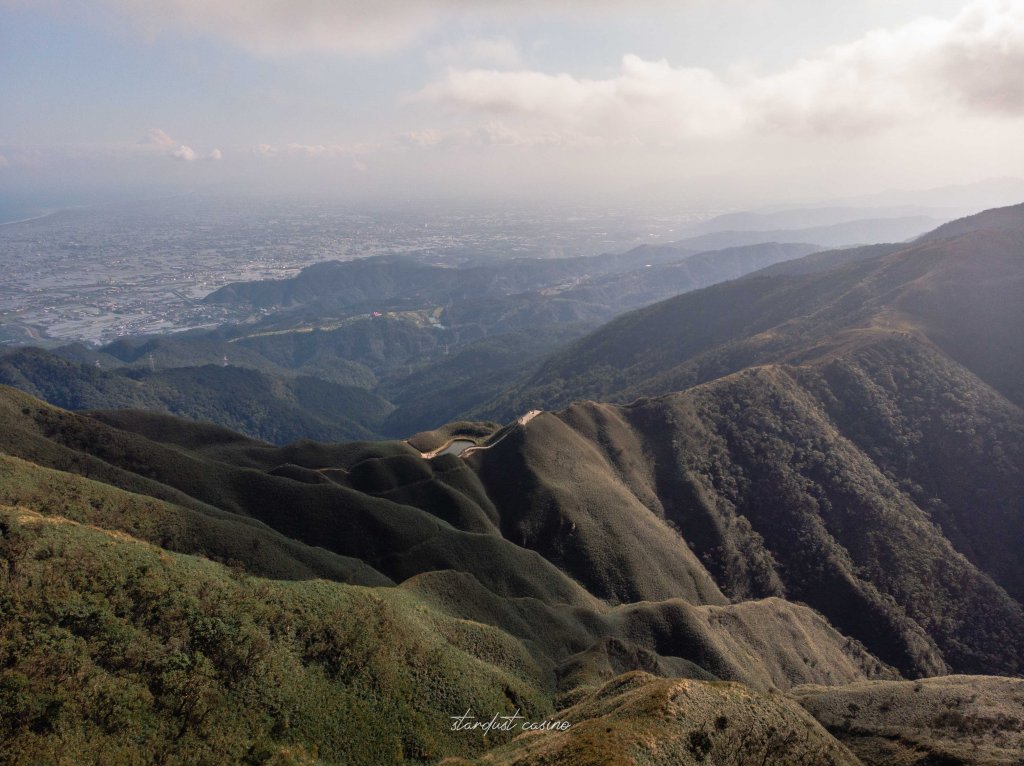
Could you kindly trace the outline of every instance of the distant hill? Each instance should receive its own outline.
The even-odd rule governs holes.
[[[8,355],[0,372],[0,380],[69,408],[145,408],[213,421],[279,443],[303,437],[328,440],[407,435],[436,426],[487,401],[530,373],[541,358],[623,311],[813,252],[815,246],[770,243],[695,254],[677,247],[642,247],[621,255],[596,257],[601,276],[575,279],[515,294],[476,292],[438,304],[416,304],[409,311],[378,303],[387,312],[326,314],[320,297],[245,325],[170,335],[122,339],[97,349],[77,343],[50,350],[75,364],[62,364],[39,355]],[[392,259],[368,259],[357,264],[378,300],[394,302],[397,289],[406,305],[422,285],[393,282],[396,273],[409,280],[423,265]],[[464,269],[440,269],[452,283],[450,296],[458,296]],[[437,284],[421,300],[443,299],[445,284]],[[362,397],[353,387],[373,392]],[[343,294],[336,299],[351,309]],[[628,270],[604,274],[611,267]],[[213,371],[213,366],[241,371]]]
[[[798,242],[815,244],[819,249],[884,242],[896,242],[909,240],[933,229],[941,220],[926,216],[906,216],[891,218],[880,218],[846,221],[826,225],[787,229],[771,227],[762,222],[755,222],[753,229],[716,230],[686,238],[674,243],[680,247],[697,251],[718,249],[772,242]],[[748,220],[741,218],[737,222]]]
[[[933,206],[948,208],[967,208],[978,211],[1006,206],[1014,204],[1024,197],[1024,178],[1007,176],[986,179],[978,182],[940,187],[921,190],[893,190],[836,201],[832,204],[843,205],[870,206],[891,206],[910,205]]]
[[[842,339],[870,338],[896,331],[911,332],[936,346],[1020,405],[1024,402],[1024,389],[1019,388],[1024,354],[1022,323],[1024,260],[1020,255],[1024,236],[1020,227],[1024,206],[988,212],[947,226],[904,248],[877,247],[810,256],[738,280],[680,296],[620,317],[547,360],[535,376],[510,398],[509,414],[534,405],[561,406],[578,397],[618,400],[676,390],[759,363],[802,359],[823,354]]]
[[[404,441],[269,444],[212,424],[128,408],[69,412],[6,385],[0,391],[0,742],[11,763],[108,762],[548,765],[566,763],[855,765],[1012,764],[1019,760],[1024,663],[1024,230],[1022,207],[970,217],[915,243],[835,250],[786,261],[787,245],[622,270],[624,293],[695,279],[715,265],[735,273],[768,260],[769,269],[666,300],[620,317],[523,372],[514,367],[529,327],[489,348],[481,337],[421,370],[436,393],[409,411],[467,405],[503,377],[513,384],[486,405]],[[395,361],[378,342],[393,332],[403,354],[436,329],[406,317],[359,318],[367,327],[224,330],[218,339],[269,370],[214,365],[147,370],[145,342],[98,352],[121,364],[98,370],[81,348],[81,362],[25,349],[0,359],[18,384],[77,406],[117,397],[266,424],[302,415],[394,417],[378,397],[296,374],[353,347],[382,370]],[[452,731],[453,715],[570,721],[570,730],[525,734]],[[615,292],[600,274],[545,294],[548,312],[571,291]],[[408,375],[379,379],[399,398],[417,395]],[[461,375],[482,384],[464,398],[453,386]],[[167,358],[187,359],[183,346],[171,345]]]
[[[394,407],[363,388],[341,385],[308,376],[290,377],[273,376],[254,370],[228,366],[177,367],[161,370],[126,368],[107,370],[76,362],[36,349],[21,349],[0,354],[0,383],[15,386],[68,409],[104,409],[121,408],[158,411],[223,425],[263,440],[282,443],[304,438],[337,441],[366,438],[374,434]]]
[[[212,303],[241,303],[257,308],[285,307],[316,302],[325,312],[363,308],[369,311],[397,301],[403,305],[420,306],[425,302],[443,303],[475,296],[496,297],[537,289],[566,281],[629,270],[639,265],[633,251],[627,253],[565,258],[520,258],[458,268],[400,256],[379,256],[343,262],[324,262],[307,267],[290,279],[236,283],[224,286],[203,299]],[[663,256],[675,261],[691,253],[675,248]]]
[[[960,235],[984,231],[1014,231],[1018,232],[1024,230],[1024,204],[988,210],[947,223],[920,238],[925,241],[946,239]]]
[[[920,205],[878,206],[835,205],[820,207],[789,207],[722,214],[687,227],[687,232],[694,236],[701,234],[729,231],[762,231],[806,229],[858,222],[900,219],[928,218],[934,221],[949,220],[964,214],[959,207],[932,207]]]

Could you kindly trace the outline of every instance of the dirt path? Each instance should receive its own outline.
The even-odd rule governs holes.
[[[472,446],[468,446],[459,452],[454,454],[458,457],[462,458],[473,452],[489,449],[495,446],[506,438],[514,429],[511,429],[500,438],[492,444],[480,446],[476,445]],[[456,436],[446,442],[435,450],[420,454],[425,459],[429,459],[443,453],[454,443],[460,441],[472,441],[464,437],[460,437]],[[544,410],[536,409],[527,412],[516,420],[516,425],[521,427],[524,426]]]

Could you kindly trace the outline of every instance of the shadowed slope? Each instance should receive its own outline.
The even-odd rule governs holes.
[[[794,361],[844,331],[887,328],[919,333],[1019,405],[1024,403],[1020,387],[1024,348],[1024,244],[1024,208],[995,211],[1018,222],[1018,228],[982,229],[951,238],[927,240],[890,254],[882,247],[876,257],[839,259],[837,268],[799,275],[801,260],[784,265],[788,274],[770,275],[771,271],[691,293],[624,315],[549,359],[532,379],[491,406],[490,411],[512,413],[531,406],[564,406],[576,397],[621,401],[680,389],[760,363]]]
[[[268,441],[284,443],[303,437],[325,440],[344,440],[370,437],[394,408],[388,402],[364,389],[304,376],[287,377],[234,366],[177,367],[159,370],[125,369],[110,371],[71,361],[38,349],[21,349],[0,355],[0,383],[13,386],[67,409],[147,409],[216,423]]]
[[[282,450],[204,427],[209,445],[202,450],[186,447],[197,440],[186,424],[153,414],[136,420],[123,411],[110,416],[166,443],[55,409],[8,389],[3,389],[4,450],[19,450],[38,463],[91,476],[93,481],[5,458],[11,467],[2,498],[147,538],[169,547],[235,561],[248,571],[286,576],[406,580],[410,577],[452,614],[468,616],[516,635],[553,667],[577,653],[603,647],[607,637],[631,643],[668,673],[703,665],[702,674],[743,680],[759,686],[843,682],[890,673],[875,658],[853,645],[808,610],[778,601],[735,607],[737,621],[752,608],[766,624],[804,623],[807,629],[775,638],[778,652],[759,657],[758,638],[749,630],[745,638],[721,636],[716,625],[734,618],[725,599],[679,536],[635,500],[616,526],[602,527],[588,505],[569,506],[573,494],[554,494],[554,501],[589,529],[584,537],[590,548],[612,551],[618,543],[617,561],[637,580],[631,586],[651,603],[613,613],[578,583],[606,583],[612,570],[559,569],[556,556],[547,559],[502,537],[500,499],[466,462],[449,455],[425,461],[410,446],[391,443],[335,445],[299,444]],[[511,430],[511,435],[486,454],[515,443],[519,431],[544,430],[545,419],[565,430],[558,419],[543,415]],[[710,622],[685,602],[712,602],[725,611]],[[602,489],[629,503],[630,492],[609,482]],[[646,534],[647,550],[620,544]],[[589,472],[602,467],[601,456],[591,448]],[[831,658],[821,664],[806,662],[818,651]],[[669,579],[659,568],[678,573],[678,582]],[[805,647],[810,634],[817,649]]]
[[[784,596],[809,603],[883,659],[912,674],[940,674],[948,667],[971,672],[1019,672],[1024,659],[1016,634],[1024,629],[1024,609],[1006,591],[1018,592],[1022,517],[1013,510],[1020,501],[1024,420],[1018,410],[930,348],[903,334],[883,334],[883,338],[819,365],[756,368],[679,393],[621,408],[595,404],[576,405],[559,416],[542,415],[492,448],[469,457],[498,509],[502,531],[585,580],[602,595],[636,600],[638,594],[615,591],[617,573],[628,572],[627,583],[655,583],[674,565],[687,567],[672,576],[675,584],[690,583],[698,595],[706,572],[732,598]],[[903,370],[898,361],[908,362],[922,385],[914,389],[906,380],[892,402],[879,393]],[[974,459],[980,474],[967,478],[953,467]],[[955,438],[962,421],[980,430],[977,438]],[[989,480],[995,485],[978,497],[970,489]],[[684,556],[672,547],[682,540],[686,540]]]
[[[9,389],[0,389],[0,419],[6,426],[0,433],[0,449],[44,466],[76,472],[125,489],[200,509],[210,507],[258,519],[286,536],[346,556],[357,557],[390,578],[400,580],[425,570],[450,568],[471,571],[495,591],[507,595],[540,595],[553,602],[592,604],[595,599],[536,554],[511,545],[497,535],[462,531],[427,511],[372,496],[334,483],[308,484],[250,467],[239,467],[107,426],[94,419],[61,411]],[[298,454],[289,462],[278,452],[275,465],[287,462],[302,463]],[[251,445],[246,449],[273,453],[273,448]],[[410,447],[404,447],[412,460],[423,462]]]

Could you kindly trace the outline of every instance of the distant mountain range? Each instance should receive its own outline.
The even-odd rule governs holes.
[[[279,309],[249,324],[212,331],[120,340],[98,349],[76,344],[51,350],[52,360],[41,351],[0,353],[0,383],[11,384],[67,409],[139,407],[215,422],[281,444],[301,437],[334,440],[408,434],[433,427],[497,395],[547,353],[624,311],[812,252],[815,246],[771,243],[694,254],[677,246],[641,247],[621,255],[549,260],[534,259],[486,268],[440,268],[405,258],[376,258],[311,267],[293,280],[251,283],[211,296],[212,301],[247,295],[259,304]]]
[[[737,216],[736,224],[751,226],[750,229],[724,229],[713,228],[715,224],[721,225],[722,221],[717,219],[704,225],[708,232],[680,240],[676,245],[694,250],[709,250],[763,243],[767,241],[813,243],[820,249],[858,245],[879,242],[902,242],[926,233],[941,223],[942,219],[926,216],[915,216],[853,220],[815,226],[796,228],[781,228],[769,222],[785,217],[775,216],[760,220],[751,220],[746,216]]]
[[[0,386],[0,610],[0,736],[14,763],[52,762],[68,751],[99,761],[346,763],[613,764],[1015,764],[1024,748],[1024,392],[1024,205],[952,222],[915,242],[794,255],[785,248],[719,257],[736,278],[629,312],[556,351],[458,419],[403,440],[270,445],[216,426],[138,410],[70,412]],[[278,402],[360,425],[359,412],[389,418],[388,405],[336,383],[303,400],[304,377],[212,366],[140,370],[137,363],[161,348],[130,345],[100,352],[123,366],[84,374],[90,363],[23,351],[7,356],[5,370],[42,394],[47,380],[88,408],[121,396],[158,409],[206,404],[222,420],[235,397],[226,381],[241,376],[246,390],[269,386]],[[246,335],[236,329],[217,340],[291,371],[313,363],[327,333],[264,330]],[[570,731],[479,736],[451,730],[453,715],[571,721]],[[644,265],[623,271],[623,290],[644,294],[646,274],[699,273],[698,265],[631,254]],[[430,373],[432,386],[474,365],[469,343]],[[566,288],[606,295],[605,273]],[[511,370],[514,363],[492,347],[494,365]],[[412,385],[390,379],[402,396],[415,396]],[[188,337],[166,353],[187,355]],[[446,452],[453,439],[476,448]],[[768,269],[747,273],[762,255]]]
[[[834,350],[897,337],[913,338],[958,362],[1019,405],[1024,402],[1020,386],[1024,339],[1018,331],[1024,318],[1024,287],[1019,274],[1019,254],[1024,235],[1024,206],[990,211],[942,226],[907,247],[877,246],[818,254],[758,272],[747,277],[668,300],[618,318],[546,360],[535,376],[509,397],[511,413],[526,405],[559,406],[581,397],[619,401],[678,390],[758,364],[807,361],[828,357]]]

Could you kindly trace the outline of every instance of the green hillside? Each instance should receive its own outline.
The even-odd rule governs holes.
[[[362,387],[342,385],[311,376],[287,377],[234,366],[211,365],[154,370],[122,367],[111,371],[71,361],[37,349],[20,349],[0,355],[0,383],[14,386],[64,408],[80,410],[121,408],[158,411],[202,421],[215,423],[267,441],[284,443],[302,438],[337,441],[372,437],[394,406]]]
[[[119,430],[98,419],[62,412],[10,389],[1,389],[4,458],[0,464],[5,624],[2,679],[6,749],[13,763],[44,763],[74,751],[83,762],[145,762],[156,754],[168,762],[351,763],[429,762],[445,754],[469,757],[502,741],[458,738],[444,729],[452,709],[515,710],[541,718],[624,671],[639,669],[703,680],[730,679],[762,690],[895,677],[894,672],[809,609],[776,599],[730,605],[709,582],[703,592],[611,608],[541,557],[502,538],[485,488],[469,467],[450,455],[426,462],[407,446],[389,443],[271,447],[212,427],[123,411],[101,417],[131,427]],[[674,540],[683,566],[702,571],[667,527],[662,546]],[[381,736],[389,720],[398,722],[393,735]]]
[[[259,579],[196,557],[170,554],[126,535],[13,506],[0,507],[0,550],[5,561],[2,627],[0,631],[0,725],[5,763],[176,763],[376,764],[430,760],[446,754],[479,751],[483,745],[448,732],[448,708],[506,709],[513,703],[534,718],[549,712],[545,672],[519,643],[494,628],[462,621],[428,608],[398,588],[368,589],[316,580],[292,583]]]
[[[462,398],[446,385],[460,370],[483,375],[471,356],[455,353],[426,377],[437,390],[408,421],[429,425],[407,441],[296,442],[282,446],[167,413],[175,385],[197,418],[219,406],[231,417],[235,378],[268,385],[244,403],[256,423],[304,411],[339,421],[349,408],[387,418],[389,410],[335,383],[240,368],[141,370],[134,366],[82,374],[75,407],[112,395],[154,397],[164,412],[112,409],[72,412],[0,385],[0,740],[7,763],[54,763],[593,764],[821,764],[909,766],[1016,764],[1024,718],[1024,410],[1021,390],[1024,230],[1014,209],[981,215],[918,243],[821,253],[625,315],[546,360],[535,374],[514,370],[514,341],[479,347],[512,384],[485,412],[499,417],[425,423],[425,408],[463,406],[497,379]],[[452,717],[467,713],[570,721],[569,730],[527,733],[452,731]],[[259,353],[280,369],[298,369],[340,339],[290,332]],[[20,351],[19,363],[5,368],[44,395],[71,389],[51,356]],[[270,390],[298,410],[259,410]],[[394,393],[415,396],[410,378],[391,378]],[[475,445],[459,455],[443,449],[458,437]]]

